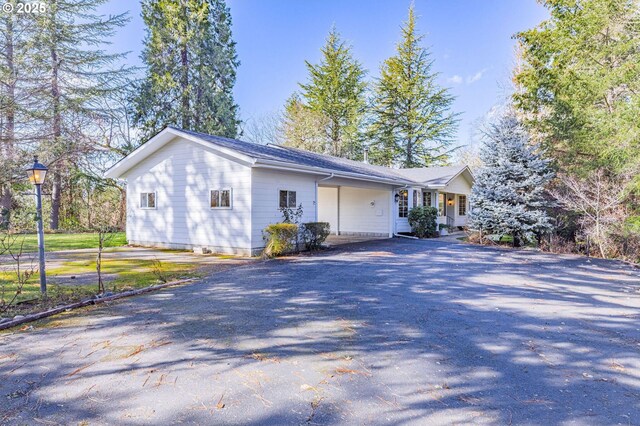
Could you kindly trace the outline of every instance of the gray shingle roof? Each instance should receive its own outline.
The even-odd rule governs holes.
[[[252,158],[284,162],[292,164],[326,169],[338,172],[354,173],[366,176],[403,181],[408,179],[394,169],[367,164],[342,158],[319,154],[295,148],[271,145],[263,145],[232,139],[196,132],[181,129],[176,127],[169,126],[176,130],[223,147],[235,150]]]
[[[446,185],[451,179],[464,170],[467,166],[447,166],[443,167],[415,168],[408,168],[400,169],[397,171],[408,179],[427,185]]]
[[[258,160],[268,160],[288,163],[295,165],[325,169],[338,173],[343,172],[360,175],[367,177],[382,178],[404,184],[414,182],[429,185],[444,185],[454,176],[460,172],[466,166],[418,168],[410,169],[395,169],[367,164],[342,158],[315,153],[300,149],[273,145],[264,145],[186,130],[172,126],[168,126],[172,129],[225,148],[231,149]]]

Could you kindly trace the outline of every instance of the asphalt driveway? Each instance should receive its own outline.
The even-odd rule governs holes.
[[[640,272],[616,262],[483,248],[460,244],[396,239],[348,246],[317,255],[255,263],[216,274],[202,282],[120,302],[83,315],[70,314],[11,335],[0,336],[0,424],[167,424],[171,423],[280,424],[594,424],[640,424]]]

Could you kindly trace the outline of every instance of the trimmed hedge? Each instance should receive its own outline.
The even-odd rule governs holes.
[[[438,211],[436,207],[420,206],[410,209],[408,216],[408,221],[413,233],[419,238],[436,237],[436,228]]]
[[[308,250],[315,250],[319,249],[330,233],[330,224],[326,222],[308,222],[303,224],[303,228],[302,233],[305,246]]]
[[[265,241],[265,248],[263,254],[268,257],[275,257],[293,251],[298,233],[298,226],[295,224],[285,223],[269,224],[263,231],[263,237]]]

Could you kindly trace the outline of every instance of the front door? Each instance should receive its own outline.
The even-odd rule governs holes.
[[[408,213],[410,209],[410,205],[409,190],[407,189],[397,190],[398,202],[396,203],[395,216],[396,232],[410,232],[411,230],[408,221]]]

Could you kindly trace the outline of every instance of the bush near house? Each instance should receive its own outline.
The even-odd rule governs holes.
[[[304,223],[302,228],[303,240],[305,244],[306,249],[311,250],[315,250],[319,249],[330,233],[330,224],[326,222],[308,222]]]
[[[298,227],[296,224],[286,223],[269,224],[263,231],[263,237],[265,241],[265,248],[263,254],[268,257],[273,257],[282,255],[293,250],[296,244],[296,238],[298,234]]]
[[[435,207],[422,206],[418,206],[411,209],[408,216],[408,221],[413,233],[419,238],[436,237],[437,218],[438,212]]]

